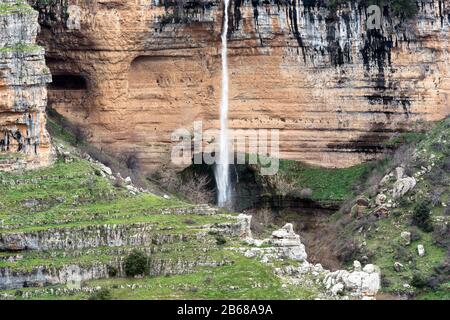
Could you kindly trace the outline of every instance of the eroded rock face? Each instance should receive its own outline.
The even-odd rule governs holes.
[[[343,4],[334,15],[322,6],[308,6],[311,1],[294,0],[286,2],[270,1],[231,1],[229,33],[230,127],[235,129],[280,128],[281,157],[329,166],[348,166],[377,156],[383,150],[381,142],[396,131],[411,129],[416,119],[437,120],[449,113],[448,95],[450,91],[448,53],[450,1],[419,1],[417,16],[409,21],[401,21],[385,9],[381,30],[366,30],[367,10],[354,4]],[[191,129],[193,120],[203,120],[203,129],[219,128],[220,72],[220,38],[223,10],[222,1],[216,0],[177,9],[161,1],[83,1],[69,0],[41,6],[42,42],[48,50],[48,63],[56,79],[49,96],[51,105],[68,118],[85,126],[94,144],[120,152],[136,151],[143,168],[148,170],[170,162],[171,134],[177,128]]]
[[[45,111],[47,100],[46,84],[51,81],[50,70],[45,66],[44,49],[34,44],[39,29],[38,18],[38,13],[21,2],[12,0],[0,0],[0,135],[0,171],[7,171],[24,168],[32,168],[49,164],[52,158],[50,140],[45,127],[46,123]]]

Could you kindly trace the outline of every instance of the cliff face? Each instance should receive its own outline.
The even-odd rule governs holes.
[[[416,120],[438,120],[449,113],[450,78],[448,56],[450,1],[417,1],[418,11],[414,18],[403,22],[384,8],[380,29],[367,30],[367,9],[356,4],[344,4],[333,13],[316,1],[234,1],[230,5],[231,19],[229,27],[230,128],[280,128],[281,157],[329,166],[348,166],[377,156],[382,150],[381,143],[394,132],[412,129]],[[40,37],[48,52],[48,63],[55,80],[49,92],[50,105],[70,119],[83,125],[89,132],[92,143],[119,152],[136,152],[144,169],[150,169],[169,162],[171,145],[170,136],[176,128],[191,128],[194,120],[203,120],[203,128],[218,128],[220,89],[220,36],[223,18],[223,1],[190,1],[174,8],[169,1],[96,1],[56,0],[46,5],[38,5],[42,30]]]
[[[45,66],[44,49],[34,44],[39,29],[38,18],[38,13],[29,6],[20,1],[8,0],[0,0],[0,170],[11,170],[23,168],[31,168],[48,164],[51,157],[49,136],[45,128],[46,123],[45,110],[47,99],[46,83],[52,81],[49,69]]]

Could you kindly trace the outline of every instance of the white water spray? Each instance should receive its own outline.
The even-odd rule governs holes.
[[[225,207],[229,205],[231,200],[231,185],[229,171],[229,153],[228,146],[229,142],[228,133],[228,70],[227,47],[228,25],[228,10],[229,0],[224,0],[224,18],[223,29],[221,37],[222,45],[221,55],[222,65],[222,83],[220,113],[220,144],[219,159],[215,169],[215,175],[218,192],[218,206]]]

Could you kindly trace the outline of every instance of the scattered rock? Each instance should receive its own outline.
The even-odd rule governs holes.
[[[397,199],[403,196],[410,191],[413,190],[416,185],[416,179],[412,177],[405,177],[407,178],[402,178],[397,180],[394,185],[393,188],[392,195],[394,199]]]
[[[406,245],[410,245],[411,241],[411,233],[407,231],[403,231],[405,232],[402,232],[400,236],[402,240],[402,244],[408,246]]]
[[[113,174],[111,169],[105,165],[99,162],[97,163],[101,171],[105,173],[106,175],[111,176]]]
[[[394,265],[394,269],[396,272],[400,272],[402,271],[404,266],[399,262],[395,262]]]
[[[343,283],[338,283],[334,285],[333,286],[330,291],[331,291],[332,294],[335,295],[341,294],[344,290],[345,287]]]
[[[379,206],[383,205],[386,201],[387,199],[386,195],[385,195],[381,193],[377,195],[375,200],[375,204],[378,206]]]
[[[377,207],[372,211],[372,214],[378,218],[384,218],[388,217],[390,213],[389,209],[386,205],[382,205]]]
[[[361,197],[357,199],[356,204],[360,206],[367,207],[369,206],[370,202],[367,198],[363,197]]]
[[[240,237],[243,238],[250,238],[252,237],[252,233],[250,228],[251,226],[251,221],[252,217],[251,215],[241,214],[237,216],[237,225],[238,223],[240,229],[239,234]]]
[[[423,245],[421,244],[420,243],[417,247],[418,254],[421,258],[422,257],[425,255],[425,249]]]
[[[367,264],[363,269],[363,271],[370,274],[370,273],[374,273],[376,270],[375,271],[375,266],[372,264]]]
[[[131,194],[135,195],[139,193],[139,190],[135,187],[131,185],[127,185],[126,188]]]
[[[403,167],[397,167],[395,170],[395,175],[397,180],[399,180],[403,178],[404,176],[404,171],[405,171]]]

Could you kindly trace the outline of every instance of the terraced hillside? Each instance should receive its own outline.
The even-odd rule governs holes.
[[[0,299],[170,299],[196,298],[249,299],[348,299],[373,298],[379,287],[379,273],[374,266],[368,265],[363,269],[357,265],[353,271],[341,270],[334,272],[323,269],[320,264],[309,264],[304,246],[290,224],[273,232],[270,238],[260,240],[252,238],[250,227],[251,216],[228,213],[207,205],[193,205],[168,195],[158,196],[134,185],[129,178],[123,178],[64,140],[54,138],[58,160],[50,167],[40,170],[0,174]]]
[[[96,164],[73,154],[68,158],[61,157],[51,168],[20,173],[0,173],[0,252],[0,289],[17,289],[25,287],[64,283],[70,278],[72,269],[81,269],[81,280],[104,278],[111,274],[124,275],[123,259],[134,247],[152,255],[149,264],[150,275],[185,273],[197,266],[206,265],[212,266],[226,264],[227,258],[219,253],[214,234],[210,231],[215,228],[230,236],[239,236],[235,215],[216,214],[218,210],[205,206],[194,206],[175,199],[167,199],[144,192],[132,192],[124,185],[118,184],[116,180],[126,180],[111,175],[107,177]]]

